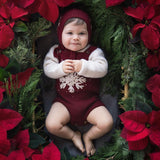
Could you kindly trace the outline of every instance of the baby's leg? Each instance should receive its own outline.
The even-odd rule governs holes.
[[[84,141],[87,154],[87,156],[93,155],[95,152],[96,151],[94,146],[92,142],[93,139],[96,139],[102,136],[111,130],[113,125],[113,120],[111,115],[107,109],[103,106],[100,106],[92,110],[89,114],[87,118],[87,121],[93,125],[89,131],[83,135],[83,139]]]
[[[54,135],[58,136],[59,137],[67,139],[72,140],[74,144],[77,148],[83,152],[84,152],[84,149],[81,138],[81,134],[79,132],[75,132],[69,128],[66,124],[70,121],[70,115],[67,109],[62,103],[57,102],[53,104],[46,119],[46,127],[48,131]]]

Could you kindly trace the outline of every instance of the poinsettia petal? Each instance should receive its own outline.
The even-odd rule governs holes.
[[[73,0],[54,0],[57,5],[61,7],[65,7],[69,5],[75,1]]]
[[[26,160],[27,159],[33,154],[34,150],[32,150],[32,149],[28,147],[30,139],[29,133],[27,128],[26,130],[19,131],[17,135],[13,138],[16,142],[15,146],[16,144],[15,148],[22,149],[25,155]]]
[[[155,14],[155,10],[153,6],[149,5],[148,5],[144,7],[144,15],[145,19],[152,19],[153,18]]]
[[[126,128],[131,131],[134,132],[142,132],[140,131],[144,130],[145,126],[145,124],[148,120],[148,117],[144,112],[140,111],[128,111],[123,113],[119,116],[125,127]]]
[[[159,147],[160,147],[160,130],[158,130],[152,129],[150,134],[149,137],[152,142]]]
[[[28,80],[29,79],[31,75],[33,70],[35,69],[33,68],[29,68],[27,69],[23,72],[21,72],[15,75],[12,75],[12,82],[16,88],[17,81],[18,79],[18,87],[17,85],[18,88],[25,85]]]
[[[141,132],[137,133],[131,132],[128,130],[126,137],[126,140],[129,141],[137,141],[145,138],[149,135],[150,131],[146,128]]]
[[[158,25],[159,28],[160,26],[160,16],[157,16],[153,18],[151,22],[152,23]]]
[[[111,0],[105,0],[106,5],[107,9],[109,7],[118,5],[125,1],[126,0],[113,0],[115,1]]]
[[[0,104],[2,102],[3,98],[3,93],[5,90],[6,89],[0,88]]]
[[[147,0],[150,4],[159,5],[160,5],[160,0]]]
[[[52,21],[50,22],[55,23],[58,18],[59,14],[59,10],[55,2],[48,0],[46,1],[41,1],[41,3],[38,10],[39,14],[49,21]]]
[[[148,122],[151,126],[153,129],[160,129],[160,124],[159,126],[160,122],[160,111],[157,111],[153,110],[153,111],[149,113],[149,117],[150,117]]]
[[[2,154],[7,155],[8,154],[10,150],[10,145],[11,147],[10,142],[7,138],[7,131],[5,129],[1,127],[0,132],[0,153],[4,153]]]
[[[148,53],[148,55],[146,59],[146,63],[148,68],[151,69],[153,69],[157,71],[160,69],[160,62],[159,55],[160,53],[155,53],[151,54],[153,53]]]
[[[27,7],[34,3],[35,0],[14,0],[14,3],[20,7],[22,8],[26,8]]]
[[[54,160],[60,160],[61,159],[60,152],[56,146],[56,145],[51,142],[51,143],[44,148],[42,156],[43,158],[41,159]]]
[[[28,129],[20,131],[19,130],[18,134],[13,138],[16,139],[18,145],[17,148],[19,148],[19,149],[29,145],[29,138],[30,140],[29,135]]]
[[[22,17],[28,14],[28,12],[23,9],[16,6],[14,6],[11,10],[10,12],[12,19],[17,19]]]
[[[0,160],[8,160],[8,157],[3,155],[4,154],[0,154]]]
[[[154,110],[150,113],[149,114],[150,118],[149,122],[150,126],[149,128],[150,132],[149,137],[151,141],[155,144],[160,147],[160,124],[159,126],[160,122],[160,111],[154,111]]]
[[[0,41],[0,49],[7,49],[5,48],[9,47],[10,44],[14,38],[14,33],[12,29],[11,29],[9,25],[4,24],[0,26],[0,38],[1,36]]]
[[[0,67],[6,67],[8,65],[9,59],[6,55],[2,54],[0,54]]]
[[[150,159],[153,160],[158,160],[160,156],[160,152],[156,152],[149,154],[150,155]]]
[[[143,42],[146,47],[147,48],[153,50],[158,49],[160,45],[160,37],[159,39],[160,35],[158,29],[156,30],[155,26],[153,29],[153,25],[149,24],[151,25],[145,27],[142,31],[141,34],[141,38]]]
[[[138,30],[144,28],[145,26],[145,24],[139,23],[135,25],[134,26],[132,29],[132,34],[134,38]]]
[[[138,20],[143,20],[144,16],[144,10],[140,7],[135,8],[129,7],[127,8],[124,9],[124,10],[126,14]]]
[[[26,159],[29,159],[35,151],[28,147],[28,146],[24,146],[26,147],[23,147],[23,151]]]
[[[43,160],[42,157],[42,155],[40,154],[33,154],[32,156],[32,160]]]
[[[147,83],[146,84],[147,89],[151,92],[153,93],[154,92],[158,89],[160,88],[160,75],[159,74],[155,74],[155,75],[148,79]]]
[[[3,18],[8,19],[10,18],[10,11],[8,7],[7,3],[3,3],[0,7],[0,14]]]
[[[0,109],[0,126],[6,129],[6,130],[10,130],[16,127],[22,119],[23,117],[17,112],[13,110],[9,109]]]
[[[138,141],[128,141],[128,145],[130,150],[135,150],[136,151],[145,149],[147,147],[149,139],[148,141],[148,137],[143,139],[142,139]]]
[[[24,154],[22,150],[16,150],[14,151],[13,151],[9,154],[8,159],[11,160],[25,160],[25,158]]]
[[[160,108],[160,89],[158,89],[152,93],[152,100],[155,106]]]

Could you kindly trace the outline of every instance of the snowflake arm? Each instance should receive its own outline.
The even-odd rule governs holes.
[[[52,47],[51,48],[47,54],[44,60],[43,68],[44,70],[45,75],[51,78],[56,79],[60,78],[61,77],[66,75],[66,72],[65,74],[62,68],[62,63],[64,62],[59,63],[58,59],[55,57],[54,56],[54,49],[58,46],[56,45],[55,45]]]
[[[103,51],[99,48],[97,48],[97,49],[93,51],[89,57],[89,60],[88,61],[84,59],[80,59],[82,60],[82,67],[80,71],[78,72],[78,76],[79,75],[91,78],[99,78],[104,77],[107,73],[108,67],[108,63],[104,56],[104,55]]]

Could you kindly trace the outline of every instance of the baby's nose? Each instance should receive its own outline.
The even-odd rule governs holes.
[[[75,34],[73,38],[74,40],[78,40],[79,39],[79,35]]]

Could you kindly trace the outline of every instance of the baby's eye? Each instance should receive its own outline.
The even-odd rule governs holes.
[[[79,35],[85,35],[85,32],[80,32]]]
[[[72,32],[67,32],[67,34],[72,35]]]

